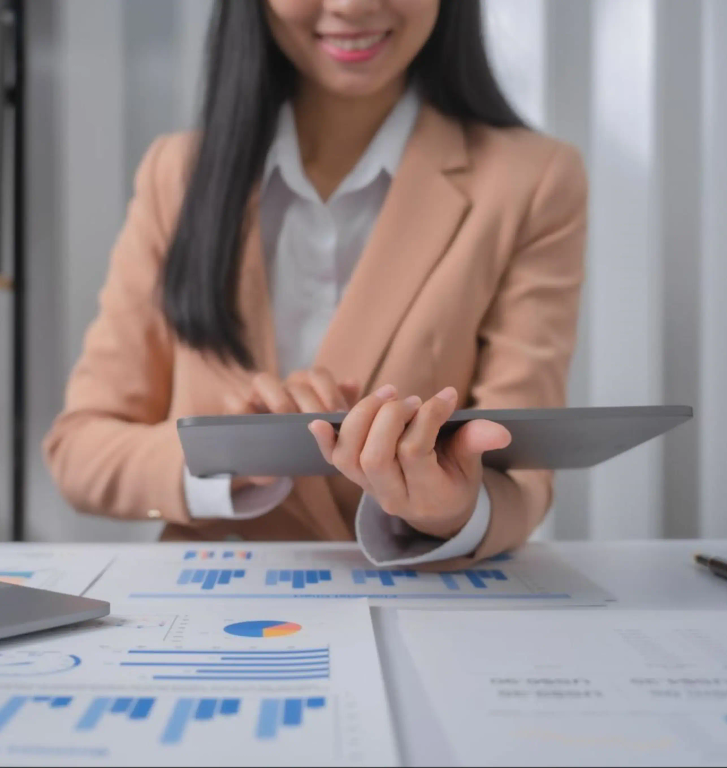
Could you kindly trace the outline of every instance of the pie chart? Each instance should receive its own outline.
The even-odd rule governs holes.
[[[231,624],[226,626],[224,631],[229,634],[240,637],[261,638],[283,637],[297,633],[302,629],[301,625],[291,622],[269,620],[267,621],[248,621]]]

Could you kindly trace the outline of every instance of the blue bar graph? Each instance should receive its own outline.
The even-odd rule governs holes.
[[[450,590],[458,590],[460,589],[459,585],[454,577],[451,573],[441,573],[440,575],[446,587]]]
[[[219,557],[222,559],[239,559],[248,560],[252,559],[253,553],[247,550],[225,550],[221,552],[217,552],[214,550],[187,550],[183,557],[184,560],[207,559],[214,559]]]
[[[133,703],[133,698],[117,698],[115,702],[111,707],[110,712],[114,714],[121,713],[126,713],[130,710]]]
[[[266,586],[275,586],[283,584],[290,584],[293,589],[300,590],[304,589],[308,586],[332,581],[331,570],[277,570],[271,569],[266,572],[265,583]]]
[[[201,699],[198,703],[195,715],[195,719],[200,720],[211,720],[215,714],[216,700],[214,699]]]
[[[507,581],[507,576],[499,569],[491,569],[487,570],[480,569],[476,570],[469,570],[455,571],[447,573],[440,573],[439,575],[447,589],[456,591],[461,589],[460,584],[455,576],[464,576],[467,582],[477,589],[487,589],[488,587],[486,580]]]
[[[224,699],[204,698],[200,699],[182,698],[177,701],[160,739],[161,743],[165,745],[174,745],[182,742],[186,729],[191,722],[203,723],[211,721],[219,715],[225,717],[233,716],[239,714],[242,704],[242,699]]]
[[[392,587],[396,586],[395,578],[413,579],[418,578],[417,572],[413,570],[377,570],[371,569],[367,570],[361,569],[355,569],[351,572],[354,584],[361,585],[366,584],[368,579],[379,580],[382,586],[387,587]]]
[[[281,702],[277,699],[265,699],[261,702],[256,735],[258,739],[272,739],[276,737],[279,721],[279,711]]]
[[[213,590],[217,585],[229,585],[233,579],[243,579],[245,576],[245,570],[222,569],[183,569],[177,580],[177,585],[183,586],[193,584],[200,584],[202,590],[207,591]]]
[[[152,697],[142,697],[134,699],[127,697],[112,698],[108,697],[98,697],[93,699],[76,725],[75,731],[95,731],[106,712],[112,715],[125,715],[131,721],[145,720],[149,717],[156,699]]]
[[[286,726],[296,726],[302,724],[303,701],[300,699],[287,699],[284,704],[283,725]]]
[[[304,709],[317,710],[325,708],[326,700],[323,696],[305,699],[301,698],[271,699],[263,699],[260,704],[256,732],[257,740],[273,740],[278,737],[280,728],[294,728],[302,726]]]
[[[23,696],[13,696],[7,700],[5,704],[0,707],[0,733],[13,719],[22,708],[27,700],[27,697]]]
[[[240,708],[240,699],[223,699],[220,708],[220,714],[225,715],[234,715],[238,713]]]
[[[150,712],[154,703],[154,698],[138,698],[136,701],[129,715],[130,720],[146,719]]]
[[[4,704],[0,705],[0,734],[7,725],[9,725],[16,716],[28,703],[41,704],[46,704],[52,709],[60,709],[68,707],[72,701],[72,697],[36,696],[24,696],[16,695],[7,699]]]
[[[210,681],[282,681],[321,680],[330,678],[330,649],[326,647],[306,649],[236,651],[195,651],[148,650],[134,649],[129,651],[125,660],[119,663],[124,667],[141,667],[148,668],[154,680],[167,680],[196,682],[204,684]],[[202,711],[206,711],[210,704],[203,704]]]

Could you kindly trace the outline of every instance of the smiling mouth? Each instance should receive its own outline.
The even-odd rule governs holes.
[[[322,34],[317,34],[318,39],[330,46],[334,47],[342,51],[351,52],[356,52],[365,51],[373,48],[380,44],[391,34],[388,30],[384,32],[349,36],[342,36]]]
[[[320,39],[344,51],[364,51],[377,45],[382,42],[389,32],[377,32],[369,35],[360,35],[343,37],[336,35],[317,35]]]

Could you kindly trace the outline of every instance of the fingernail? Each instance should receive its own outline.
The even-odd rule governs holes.
[[[407,407],[415,408],[419,408],[422,404],[422,400],[419,396],[413,395],[415,396],[410,396],[406,398],[403,402]]]
[[[396,396],[397,392],[396,387],[390,384],[387,384],[376,390],[375,395],[379,398],[383,400],[387,400],[392,398]]]
[[[450,386],[445,388],[438,393],[437,393],[436,397],[448,403],[456,402],[457,396],[457,392],[455,388]]]

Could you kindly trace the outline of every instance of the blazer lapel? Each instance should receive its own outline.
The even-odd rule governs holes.
[[[461,125],[424,105],[369,241],[362,254],[316,358],[316,365],[328,368],[338,380],[353,378],[368,389],[374,379],[393,336],[428,277],[449,246],[469,210],[470,202],[448,177],[447,172],[467,167],[468,159]]]

